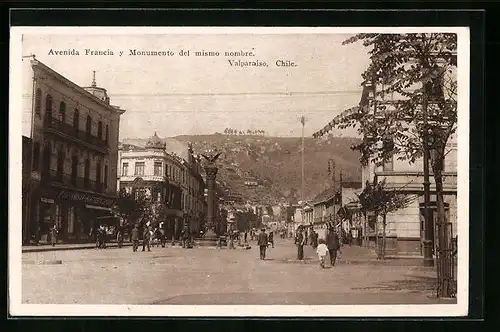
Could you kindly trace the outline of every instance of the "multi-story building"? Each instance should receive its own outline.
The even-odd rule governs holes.
[[[407,197],[407,206],[387,215],[386,238],[386,250],[391,253],[422,254],[423,250],[424,229],[425,225],[424,218],[423,159],[419,158],[413,163],[399,159],[400,155],[395,155],[381,167],[371,163],[362,170],[362,184],[365,185],[366,181],[385,181],[387,188],[396,190]],[[448,141],[444,164],[443,181],[443,188],[446,216],[447,220],[451,223],[454,237],[456,233],[457,209],[457,150],[456,137],[452,136]],[[376,232],[381,233],[381,223],[375,215],[370,215],[363,232],[373,239]],[[359,107],[371,107],[370,99],[375,98],[375,86],[365,83]],[[430,213],[433,220],[437,218],[434,178],[430,167],[430,186],[431,196]],[[397,98],[393,95],[377,96],[377,105],[391,106]],[[375,114],[376,110],[372,107],[369,111]],[[434,227],[430,232],[434,234]]]
[[[31,173],[32,155],[32,142],[31,138],[22,135],[22,208],[23,244],[28,244],[33,238],[35,234],[31,234],[29,231],[30,220],[29,217],[30,197],[35,189],[39,186],[39,177],[33,177]]]
[[[179,240],[185,223],[192,232],[199,232],[200,224],[205,212],[205,207],[203,194],[204,188],[204,182],[201,176],[200,160],[194,157],[190,148],[188,150],[187,160],[179,157],[173,153],[166,151],[166,145],[155,133],[147,142],[144,147],[124,144],[120,146],[119,159],[121,170],[118,180],[118,189],[137,195],[141,192],[154,201],[164,205],[166,219],[164,224],[166,237],[171,240]]]
[[[341,195],[338,186],[333,186],[328,188],[315,197],[312,202],[313,208],[313,228],[318,234],[320,238],[325,238],[328,224],[335,224],[338,219],[336,216],[341,206]]]
[[[295,228],[296,230],[298,226],[308,226],[313,225],[314,221],[313,212],[313,205],[309,202],[306,201],[302,202],[298,202],[300,203],[295,211],[294,220],[295,224]]]
[[[31,192],[28,198],[29,211],[26,219],[25,238],[30,238],[34,235],[41,241],[47,240],[49,228],[56,224],[59,229],[58,239],[65,241],[89,241],[89,231],[96,226],[100,217],[109,216],[116,197],[117,152],[120,115],[125,111],[111,104],[106,90],[96,85],[95,77],[90,87],[81,87],[39,61],[33,60],[23,68],[27,94],[23,108],[23,134],[32,138],[32,164],[22,165],[30,168],[31,178],[40,180],[39,186]]]
[[[302,225],[311,225],[314,223],[313,206],[310,202],[304,202],[302,206],[301,212],[302,214]]]

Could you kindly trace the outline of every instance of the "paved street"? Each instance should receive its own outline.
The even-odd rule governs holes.
[[[308,246],[305,251],[306,262],[295,261],[295,248],[291,241],[279,239],[275,248],[268,251],[268,259],[262,262],[258,257],[258,249],[253,242],[251,250],[216,249],[203,247],[186,250],[176,247],[152,248],[152,252],[132,252],[130,247],[95,250],[90,249],[23,253],[22,281],[23,303],[86,304],[318,304],[410,304],[439,303],[431,297],[433,293],[435,271],[419,266],[420,260],[414,259],[377,262],[368,248],[344,247],[342,258],[334,268],[319,269],[313,248]]]

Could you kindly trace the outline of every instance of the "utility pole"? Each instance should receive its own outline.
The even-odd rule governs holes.
[[[424,177],[423,181],[424,191],[424,241],[423,239],[424,266],[430,267],[434,266],[433,252],[433,230],[434,224],[430,212],[430,190],[429,167],[430,152],[428,143],[429,139],[427,130],[428,120],[428,89],[426,89],[424,84],[424,96],[422,107],[424,129],[423,138],[423,164]]]
[[[302,135],[301,142],[302,149],[301,162],[301,200],[303,203],[304,199],[304,153],[304,133],[305,121],[305,117],[303,116],[301,116],[300,121],[302,125]]]

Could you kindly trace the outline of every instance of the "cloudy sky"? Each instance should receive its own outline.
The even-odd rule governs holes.
[[[361,74],[368,64],[367,50],[361,44],[341,45],[350,35],[343,34],[217,34],[99,35],[69,34],[61,35],[44,33],[36,35],[23,35],[23,55],[35,54],[39,60],[80,86],[89,86],[92,80],[92,71],[96,71],[96,84],[107,89],[112,103],[126,110],[120,122],[120,138],[150,137],[155,130],[162,137],[170,137],[183,134],[205,134],[224,131],[226,127],[241,129],[264,129],[269,135],[284,136],[300,136],[301,130],[299,119],[302,114],[306,117],[305,135],[310,135],[321,128],[336,115],[345,109],[358,104],[360,97]],[[254,57],[200,57],[192,54],[196,51],[226,52],[247,51],[254,49]],[[129,56],[130,49],[173,51],[175,57]],[[244,68],[229,65],[229,59],[234,60],[267,62],[268,67]],[[85,55],[86,50],[111,50],[115,55],[103,56]],[[50,50],[61,51],[73,49],[79,51],[80,56],[60,55],[50,55]],[[298,67],[278,67],[274,64],[278,60],[289,60],[296,63]],[[355,136],[355,130],[334,132],[346,136]],[[179,50],[190,50],[190,56],[179,57]]]

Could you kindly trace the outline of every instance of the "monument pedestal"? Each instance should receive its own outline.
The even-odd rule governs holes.
[[[199,247],[200,246],[217,246],[217,236],[213,230],[209,229],[204,235],[203,238],[201,238],[196,241]]]

